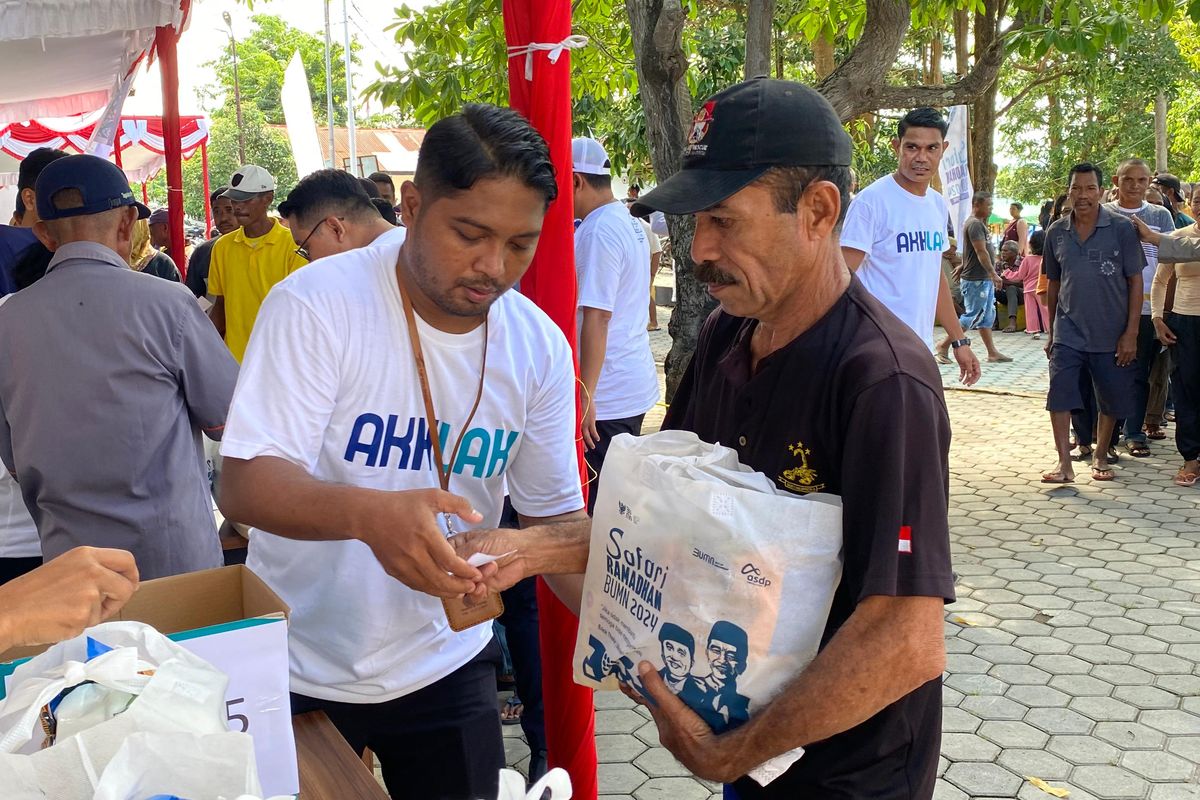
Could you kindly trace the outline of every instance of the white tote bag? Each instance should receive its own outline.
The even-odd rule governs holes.
[[[667,431],[636,438],[626,434],[614,438],[606,456],[595,510],[574,663],[577,682],[599,688],[615,688],[618,680],[640,688],[636,664],[645,659],[657,667],[669,688],[719,732],[737,727],[764,705],[816,655],[841,575],[842,526],[840,498],[829,495],[798,496],[779,490],[769,478],[739,463],[735,450],[705,443],[691,432]]]

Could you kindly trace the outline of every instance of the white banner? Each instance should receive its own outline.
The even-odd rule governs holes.
[[[324,167],[324,162],[321,154],[312,107],[312,101],[305,71],[298,51],[296,51],[287,68],[281,92],[281,103],[284,111],[290,143],[299,179]]]
[[[963,253],[962,230],[967,217],[971,212],[971,200],[974,190],[969,169],[968,148],[967,105],[950,107],[949,116],[948,144],[939,166],[939,172],[942,185],[942,192],[947,204],[959,252]]]
[[[138,70],[132,70],[123,78],[117,78],[110,99],[100,119],[96,124],[92,134],[82,152],[107,159],[113,153],[116,133],[120,122],[122,109],[132,86],[134,75]]]

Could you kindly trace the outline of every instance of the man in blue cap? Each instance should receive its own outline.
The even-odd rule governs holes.
[[[185,287],[130,270],[127,263],[135,221],[148,217],[149,209],[135,201],[121,169],[89,154],[61,158],[45,168],[36,183],[37,236],[54,254],[44,278],[0,305],[0,460],[16,479],[39,532],[44,558],[52,559],[81,544],[130,550],[144,579],[221,566],[221,552],[207,487],[200,432],[219,440],[237,376],[237,365]]]

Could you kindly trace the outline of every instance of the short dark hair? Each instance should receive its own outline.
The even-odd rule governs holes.
[[[356,178],[365,193],[372,199],[381,198],[382,196],[378,186],[374,181],[368,178]]]
[[[1010,205],[1010,208],[1016,208],[1019,212],[1022,211],[1024,207],[1022,203],[1013,201]]]
[[[1046,236],[1045,230],[1039,230],[1032,233],[1029,238],[1029,247],[1032,254],[1038,256],[1042,255]]]
[[[381,171],[377,171],[369,175],[368,179],[376,183],[385,183],[391,186],[394,191],[395,187],[393,179],[389,174]]]
[[[611,175],[599,175],[588,173],[576,173],[582,178],[584,182],[594,189],[601,190],[607,188],[611,189],[612,181]]]
[[[800,198],[807,186],[817,181],[829,181],[838,187],[841,203],[837,227],[838,231],[844,219],[850,202],[849,192],[852,180],[851,168],[844,166],[797,166],[793,167],[771,167],[756,181],[771,192],[776,211],[781,214],[794,214],[798,207]]]
[[[1080,162],[1071,167],[1068,174],[1067,181],[1068,187],[1076,174],[1091,173],[1095,174],[1098,185],[1103,185],[1103,173],[1101,168],[1096,164],[1089,162]]]
[[[694,637],[689,631],[674,623],[668,622],[664,622],[661,627],[659,633],[659,642],[672,641],[685,645],[694,655],[695,651],[695,642]]]
[[[342,170],[322,169],[307,175],[292,189],[288,196],[278,207],[279,214],[286,218],[293,217],[303,222],[309,222],[318,217],[322,218],[331,214],[361,218],[365,215],[376,215],[376,210],[358,178]]]
[[[461,113],[440,120],[427,131],[420,149],[414,182],[421,192],[433,198],[446,197],[468,190],[482,179],[494,177],[513,177],[543,195],[547,206],[557,197],[558,189],[553,163],[545,140],[529,122],[514,110],[481,104],[467,104]]]
[[[976,191],[972,196],[972,205],[976,205],[986,201],[992,198],[992,193],[985,191]]]
[[[20,162],[18,177],[18,191],[26,189],[33,189],[37,179],[46,166],[59,159],[68,156],[67,152],[55,148],[43,147],[34,150]]]
[[[375,198],[371,198],[371,202],[375,209],[383,219],[393,226],[398,226],[399,222],[394,209],[385,199],[379,197]]]
[[[1136,157],[1132,157],[1124,159],[1120,162],[1117,168],[1117,175],[1127,166],[1139,166],[1145,168],[1149,173],[1150,169],[1150,166],[1144,159]]]
[[[944,139],[948,132],[948,122],[940,112],[931,107],[920,107],[910,111],[900,119],[897,128],[897,138],[902,139],[908,129],[916,127],[937,129]]]

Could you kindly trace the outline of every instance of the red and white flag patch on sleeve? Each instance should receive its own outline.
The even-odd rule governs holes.
[[[911,526],[901,526],[899,530],[898,545],[898,553],[912,554]]]

